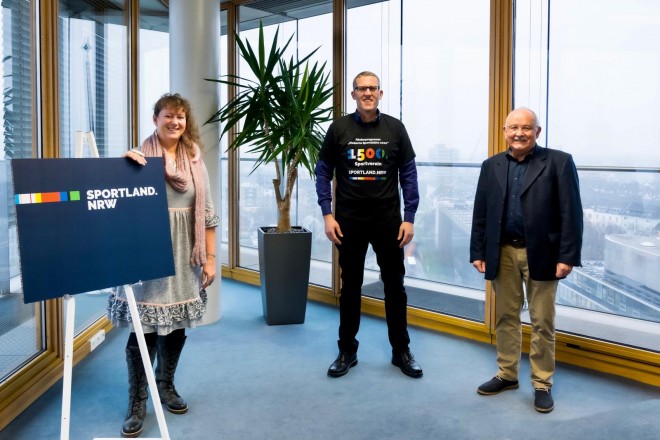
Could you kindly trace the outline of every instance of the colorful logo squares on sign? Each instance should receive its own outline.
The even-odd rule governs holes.
[[[69,201],[80,201],[80,191],[72,191],[68,192],[51,192],[43,193],[21,194],[15,194],[15,205],[25,204],[46,203]]]
[[[27,204],[31,203],[30,200],[30,194],[16,194],[15,197],[15,203],[16,205],[23,204]]]

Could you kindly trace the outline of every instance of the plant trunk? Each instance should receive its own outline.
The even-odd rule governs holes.
[[[273,182],[278,210],[278,219],[277,232],[287,232],[291,230],[291,219],[290,215],[291,201],[294,186],[297,179],[297,168],[293,167],[290,167],[286,174],[286,185],[283,197],[280,190],[280,179],[274,179]]]
[[[290,207],[290,197],[286,197],[286,198],[278,202],[278,219],[277,232],[286,232],[291,230]]]

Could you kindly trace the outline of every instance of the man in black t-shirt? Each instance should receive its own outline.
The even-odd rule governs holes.
[[[370,243],[376,255],[384,288],[385,306],[389,340],[392,347],[392,363],[408,376],[417,378],[422,376],[422,370],[409,350],[410,341],[407,329],[407,297],[404,286],[405,273],[403,248],[412,240],[414,233],[414,219],[419,200],[415,154],[404,125],[397,119],[379,112],[378,105],[383,95],[377,75],[371,72],[361,72],[354,80],[351,95],[357,106],[356,112],[337,119],[328,129],[316,168],[316,190],[324,218],[326,235],[338,248],[342,284],[340,301],[339,354],[328,370],[328,375],[332,377],[344,376],[357,363],[358,333],[360,321],[361,296],[366,252]],[[334,174],[336,178],[335,217],[331,211],[332,195],[331,182]],[[402,220],[399,192],[399,183],[404,201],[404,215]]]

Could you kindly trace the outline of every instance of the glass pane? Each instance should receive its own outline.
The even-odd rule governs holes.
[[[423,0],[408,0],[404,2],[385,1],[348,10],[348,82],[360,71],[369,70],[380,75],[384,96],[379,107],[381,111],[401,119],[405,124],[417,156],[420,202],[415,221],[415,239],[405,248],[406,282],[409,305],[477,321],[484,321],[484,279],[469,265],[469,243],[473,200],[481,162],[487,157],[489,33],[489,0],[473,0],[462,2]],[[363,294],[383,298],[375,254],[370,250],[367,256]],[[349,95],[346,110],[351,113],[355,107]]]
[[[281,45],[293,34],[294,38],[288,50],[289,54],[307,54],[319,47],[310,62],[327,62],[326,68],[331,74],[332,44],[332,29],[331,0],[317,4],[312,8],[306,8],[284,11],[286,16],[298,20],[281,23],[283,11],[275,11],[273,5],[267,9],[258,9],[252,4],[250,8],[241,6],[241,38],[248,38],[253,47],[257,45],[259,19],[263,20],[265,37],[267,42],[271,40],[279,24]],[[240,266],[257,270],[259,266],[257,252],[257,230],[259,226],[274,225],[277,220],[277,209],[272,182],[275,175],[274,165],[266,165],[252,172],[255,154],[246,153],[244,148],[241,152],[240,179],[240,216],[239,220]],[[305,169],[300,168],[291,210],[292,224],[302,226],[312,231],[312,258],[309,282],[330,287],[332,278],[331,269],[331,246],[325,236],[322,216],[316,198],[314,182]],[[240,67],[241,76],[250,77],[247,67],[241,59]]]
[[[379,104],[380,111],[400,119],[400,96],[401,92],[400,75],[400,57],[401,17],[400,2],[390,1],[383,1],[371,4],[348,4],[346,34],[346,70],[347,74],[346,83],[345,112],[352,113],[356,111],[356,105],[351,95],[353,78],[362,71],[371,71],[378,75],[383,96]],[[366,256],[363,289],[363,295],[378,297],[383,296],[375,254],[370,248]],[[415,139],[411,139],[415,148]]]
[[[0,11],[2,30],[0,34],[0,46],[2,62],[0,66],[0,80],[3,92],[3,103],[0,115],[0,138],[3,147],[0,153],[0,348],[0,382],[40,352],[45,348],[42,303],[23,304],[17,237],[10,166],[10,159],[33,157],[33,96],[31,86],[34,74],[31,63],[33,47],[30,35],[32,3],[28,1],[2,1]]]
[[[315,183],[306,170],[300,168],[299,175],[297,197],[297,209],[295,213],[296,224],[302,225],[312,232],[312,251],[310,271],[310,283],[328,287],[332,286],[332,245],[325,235],[324,224],[320,208],[317,202]],[[319,48],[311,59],[310,63],[318,62],[320,64],[326,63],[326,70],[330,75],[330,81],[332,81],[332,13],[327,13],[298,20],[298,49],[300,54],[307,54]],[[325,5],[329,10],[332,2],[328,1]],[[331,106],[333,102],[327,102],[326,106]]]
[[[660,90],[657,86],[660,63],[660,3],[650,0],[634,0],[625,3],[625,8],[616,0],[588,0],[577,2],[532,2],[528,1],[516,1],[516,105],[534,106],[537,102],[543,106],[547,100],[548,122],[542,125],[547,128],[548,139],[556,148],[565,149],[573,154],[577,164],[584,166],[660,167],[660,157],[653,142],[630,142],[630,133],[638,133],[656,125],[660,117]],[[537,87],[539,82],[553,92],[547,94]],[[621,145],[625,145],[626,155],[621,155]],[[546,56],[550,46],[550,57]],[[547,76],[541,75],[547,69]],[[587,104],[589,111],[583,111]],[[544,99],[534,99],[541,95]]]
[[[597,338],[653,350],[660,351],[660,340],[656,337],[660,331],[660,273],[657,269],[660,265],[660,237],[658,227],[660,223],[660,173],[636,173],[609,171],[580,171],[581,191],[584,209],[585,230],[583,248],[583,267],[575,268],[569,277],[561,282],[558,291],[557,303],[566,306],[558,310],[557,327],[572,333],[586,334]],[[577,309],[589,311],[581,314]]]
[[[403,30],[402,69],[403,97],[402,116],[410,134],[415,140],[416,160],[449,163],[465,162],[479,165],[487,156],[489,72],[489,0],[472,0],[457,2],[446,0],[408,0],[404,2],[403,17]]]
[[[660,56],[660,34],[656,25],[660,20],[660,3],[649,1],[630,1],[622,11],[620,2],[591,0],[579,2],[516,2],[516,73],[515,92],[516,105],[527,105],[527,98],[534,104],[547,105],[545,138],[548,146],[567,151],[574,155],[579,171],[585,226],[582,254],[583,267],[575,268],[570,276],[561,282],[558,291],[557,328],[563,331],[660,352],[660,280],[657,269],[660,262],[660,156],[653,142],[630,142],[630,133],[638,133],[654,125],[660,117],[660,92],[657,87],[657,69]],[[534,74],[547,67],[547,76]]]
[[[259,271],[257,227],[275,225],[277,221],[277,208],[272,181],[276,175],[274,164],[263,165],[253,171],[255,160],[258,156],[254,153],[248,153],[249,147],[241,149],[239,169],[240,194],[239,217],[239,266]],[[269,21],[263,17],[270,16],[269,12],[241,6],[239,15],[241,19],[240,30],[240,38],[248,40],[254,49],[258,48],[259,28],[259,19],[264,18],[264,34],[266,45],[269,46],[279,25],[279,44],[284,44],[290,36],[295,34],[295,21],[266,25]],[[239,62],[240,77],[249,79],[253,78],[247,63],[240,57]],[[295,52],[295,38],[294,43],[290,44],[287,53],[292,56]],[[296,198],[292,202],[292,217],[296,210]]]
[[[660,118],[660,89],[658,85],[658,72],[660,68],[660,2],[647,0],[627,1],[623,10],[620,2],[612,0],[602,1],[591,0],[578,2],[552,2],[550,8],[550,39],[551,57],[548,88],[554,92],[549,94],[548,104],[552,117],[548,123],[549,141],[556,146],[569,148],[579,165],[646,167],[660,168],[660,160],[657,146],[652,142],[631,142],[631,133],[639,133],[656,126]],[[579,123],[576,124],[576,108],[589,102],[589,112],[579,112]],[[621,145],[625,145],[626,154],[621,154]]]
[[[395,117],[400,117],[401,75],[401,6],[399,1],[385,1],[351,8],[347,11],[347,39],[346,60],[347,84],[346,91],[347,95],[344,99],[346,104],[345,111],[351,113],[355,111],[356,107],[351,95],[353,77],[363,71],[370,71],[375,73],[379,76],[383,97],[379,105],[380,111]]]
[[[82,157],[93,157],[93,149],[89,140],[81,142],[78,133],[91,133],[97,146],[100,157],[118,157],[129,148],[128,130],[127,43],[125,4],[121,0],[100,8],[97,1],[60,0],[59,9],[60,40],[59,47],[61,157],[76,157],[76,142],[82,144]],[[76,295],[75,333],[79,333],[104,315],[108,290],[103,290]]]
[[[277,209],[272,181],[275,175],[274,166],[270,165],[260,167],[253,172],[254,160],[250,160],[241,158],[239,169],[240,176],[239,237],[240,248],[239,253],[239,263],[241,267],[255,270],[259,270],[258,248],[258,234],[257,229],[262,226],[276,225],[277,221]],[[292,210],[296,209],[292,205]]]
[[[165,5],[159,2],[151,2],[140,6],[139,53],[139,76],[138,80],[139,102],[139,143],[153,133],[155,127],[153,121],[153,106],[163,93],[170,92],[169,79],[169,10]]]

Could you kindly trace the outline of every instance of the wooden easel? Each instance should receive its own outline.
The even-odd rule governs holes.
[[[148,383],[151,398],[156,414],[161,436],[160,438],[145,438],[142,440],[170,440],[169,434],[160,400],[155,378],[148,351],[133,291],[132,285],[124,285],[131,318],[136,335]],[[72,372],[75,309],[75,296],[67,294],[63,296],[66,311],[65,320],[65,338],[64,345],[65,349],[63,381],[62,416],[60,440],[69,440],[71,396]],[[90,157],[99,158],[98,148],[92,132],[76,132],[74,150],[74,157],[83,158],[83,143],[86,143],[90,151]],[[119,438],[96,438],[93,440],[122,440]]]

